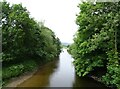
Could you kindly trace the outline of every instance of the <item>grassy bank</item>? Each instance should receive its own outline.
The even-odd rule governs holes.
[[[38,67],[37,63],[33,60],[26,60],[26,61],[12,65],[5,67],[3,67],[2,72],[2,81],[3,79],[2,84],[3,86],[7,84],[11,78],[20,76],[22,74],[28,71],[31,71]]]
[[[12,79],[19,78],[21,76],[27,74],[25,73],[30,73],[34,71],[35,70],[36,70],[40,67],[41,67],[47,63],[58,59],[58,57],[50,58],[46,59],[48,60],[44,60],[37,58],[30,59],[29,56],[27,59],[29,58],[29,60],[25,60],[24,59],[18,62],[10,64],[4,65],[3,63],[2,72],[2,86],[6,86],[9,82],[10,84],[10,82]],[[8,63],[10,63],[9,61]]]

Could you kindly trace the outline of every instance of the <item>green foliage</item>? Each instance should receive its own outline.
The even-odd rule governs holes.
[[[50,61],[56,57],[58,56],[61,51],[60,40],[57,38],[52,30],[45,26],[43,22],[38,22],[34,20],[34,19],[30,17],[30,14],[25,7],[24,8],[21,4],[17,4],[11,5],[5,1],[1,2],[0,1],[0,5],[2,5],[2,18],[1,22],[2,26],[2,51],[3,51],[1,55],[2,55],[2,60],[0,60],[3,64],[3,79],[10,78],[16,76],[17,76],[25,71],[32,70],[34,66],[35,67],[36,67],[36,63],[33,62],[37,62],[37,64],[40,64],[45,61],[46,62]],[[20,63],[22,63],[18,65],[14,65],[17,64]],[[32,58],[32,62],[31,60]]]
[[[22,72],[23,74],[24,67],[21,63],[20,65],[15,65],[7,68],[3,68],[2,74],[2,78],[3,80],[6,79],[13,77],[15,77],[21,74]]]
[[[120,63],[120,30],[119,32],[120,24],[120,2],[112,2],[96,3],[95,5],[91,3],[85,2],[84,2],[78,6],[80,8],[80,12],[77,16],[76,20],[76,24],[80,27],[79,28],[74,38],[74,42],[69,48],[69,53],[72,54],[73,58],[75,59],[74,62],[77,74],[80,76],[84,76],[88,74],[96,68],[105,67],[103,68],[107,69],[106,73],[102,78],[102,82],[110,86],[115,86],[119,88],[120,86]]]
[[[28,71],[32,70],[38,66],[34,60],[26,60],[28,61],[24,61],[22,64],[24,65],[24,70],[22,71],[26,72],[24,71]]]
[[[49,57],[51,56],[52,58],[58,55],[60,51],[60,46],[59,48],[60,43],[59,39],[55,37],[54,32],[52,32],[52,30],[44,26],[44,23],[40,22],[39,23],[34,20],[34,19],[29,16],[29,13],[26,8],[22,7],[22,5],[20,4],[15,4],[11,6],[6,2],[1,2],[2,4],[2,31],[3,39],[2,37],[3,55],[3,61],[13,61],[26,57],[30,56],[31,57],[35,56],[39,56],[40,58],[45,57],[47,58],[49,55]]]
[[[3,81],[2,82],[4,86],[5,82],[7,82],[7,80],[13,77],[15,77],[19,76],[19,75],[24,73],[25,72],[30,71],[36,68],[37,66],[36,62],[33,60],[29,60],[25,61],[22,63],[23,62],[16,64],[6,67],[3,67],[2,72],[2,77]]]

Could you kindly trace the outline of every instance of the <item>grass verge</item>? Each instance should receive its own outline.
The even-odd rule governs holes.
[[[2,86],[6,85],[11,78],[16,77],[17,77],[22,74],[28,71],[32,71],[34,69],[38,67],[38,66],[34,60],[26,60],[26,61],[19,63],[6,67],[5,66],[2,70]]]

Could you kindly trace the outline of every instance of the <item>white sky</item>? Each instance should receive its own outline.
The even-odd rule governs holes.
[[[32,17],[36,19],[34,20],[41,21],[45,20],[45,26],[49,27],[51,29],[55,32],[56,36],[62,41],[60,42],[65,42],[72,43],[73,41],[73,36],[77,30],[78,27],[77,26],[75,23],[76,18],[76,14],[79,12],[79,8],[77,6],[80,2],[80,0],[5,0],[13,4],[20,3],[22,3],[23,6],[26,7],[29,12],[30,12],[31,16]]]

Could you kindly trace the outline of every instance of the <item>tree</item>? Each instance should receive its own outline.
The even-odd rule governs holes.
[[[5,1],[1,2],[0,1],[0,5],[2,5],[2,21],[1,19],[2,29],[2,66],[3,70],[2,75],[2,85],[4,85],[6,81],[7,80],[13,77],[18,76],[23,73],[27,71],[30,71],[35,68],[39,65],[52,60],[59,56],[60,51],[61,47],[60,46],[61,44],[58,38],[57,38],[52,30],[45,26],[43,22],[38,22],[34,20],[34,19],[30,17],[30,14],[26,8],[21,5],[23,4],[17,4],[11,5]],[[1,53],[0,55],[1,57]]]
[[[11,6],[5,1],[0,3],[2,3],[2,31],[3,37],[2,41],[3,51],[3,61],[14,61],[20,59],[30,59],[27,57],[41,57],[39,58],[45,57],[47,58],[51,56],[51,53],[54,58],[56,54],[57,54],[60,49],[57,49],[56,46],[61,44],[56,42],[59,40],[55,36],[53,31],[47,27],[45,27],[43,22],[40,22],[40,23],[36,21],[28,15],[30,14],[24,6],[23,8],[21,4],[15,4]],[[46,56],[47,55],[49,56]]]
[[[109,85],[116,86],[119,88],[120,84],[120,77],[119,79],[120,73],[120,50],[119,43],[120,45],[120,36],[119,38],[120,33],[119,29],[120,25],[120,2],[114,2],[116,3],[110,2],[99,3],[93,4],[88,2],[84,2],[78,6],[80,8],[80,12],[77,16],[76,23],[79,27],[74,39],[74,43],[70,46],[70,52],[73,56],[75,60],[74,61],[75,67],[78,75],[80,76],[84,76],[90,73],[97,68],[103,67],[107,70],[105,75],[102,77],[102,81]],[[112,78],[111,76],[112,74]]]

